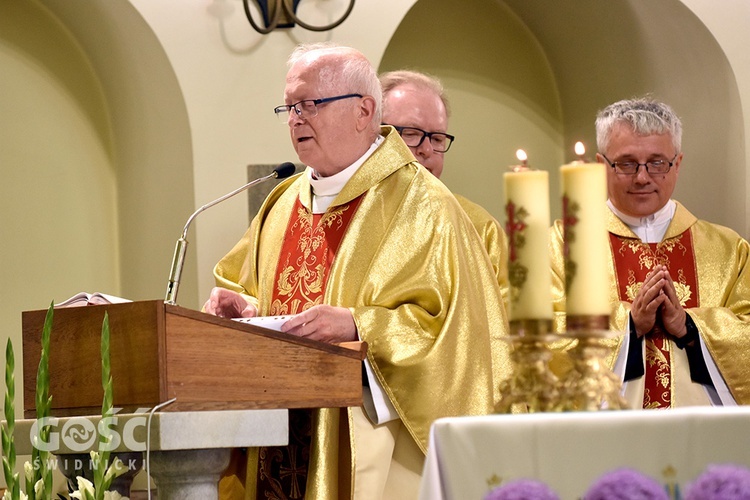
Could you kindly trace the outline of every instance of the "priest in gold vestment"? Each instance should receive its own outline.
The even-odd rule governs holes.
[[[258,493],[276,498],[416,498],[431,422],[443,416],[490,414],[498,397],[498,383],[510,370],[509,354],[500,338],[507,334],[507,321],[494,271],[473,226],[447,188],[416,161],[396,131],[390,127],[380,128],[381,89],[375,72],[363,55],[354,49],[325,44],[298,47],[290,58],[283,104],[274,110],[287,118],[291,138],[300,160],[309,167],[301,174],[286,180],[271,192],[243,238],[215,267],[217,284],[205,306],[207,312],[227,317],[262,315],[295,315],[282,326],[282,331],[331,343],[362,339],[368,344],[363,408],[323,409],[311,412],[309,451],[298,456],[289,446],[289,457],[310,458],[307,478],[292,460],[283,477],[266,474],[265,461],[283,454],[259,452]],[[248,467],[247,485],[256,480],[255,472]]]
[[[624,394],[631,407],[656,409],[698,405],[730,405],[750,403],[750,350],[746,342],[750,335],[750,244],[731,229],[699,220],[682,205],[671,199],[683,159],[681,148],[682,123],[668,105],[645,98],[617,102],[600,111],[596,121],[598,161],[607,165],[608,199],[608,227],[611,255],[610,259],[612,316],[610,327],[625,334],[611,343],[610,367],[624,380]],[[551,243],[555,305],[559,329],[564,321],[565,300],[564,290],[563,224],[557,220],[552,230]]]
[[[455,137],[447,133],[450,114],[450,106],[442,84],[439,79],[427,74],[409,70],[399,70],[380,74],[380,81],[383,88],[383,122],[396,128],[415,157],[425,168],[438,178],[443,174],[444,156],[448,151]],[[457,200],[472,222],[484,244],[497,278],[506,308],[508,307],[508,244],[506,234],[499,222],[483,207],[460,195],[453,193]]]

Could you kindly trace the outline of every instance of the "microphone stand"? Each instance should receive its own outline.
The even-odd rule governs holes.
[[[286,162],[275,169],[271,174],[254,180],[217,199],[210,202],[202,206],[191,215],[185,225],[181,237],[177,240],[165,298],[164,302],[175,306],[188,243],[186,238],[190,225],[197,215],[209,208],[228,199],[245,190],[255,185],[274,178],[283,178],[288,177],[294,173],[295,167],[292,163]]]

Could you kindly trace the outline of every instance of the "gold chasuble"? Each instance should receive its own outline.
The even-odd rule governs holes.
[[[699,220],[678,202],[675,214],[660,244],[644,244],[620,219],[604,205],[602,210],[607,210],[611,249],[610,271],[612,283],[610,297],[613,307],[610,325],[614,331],[627,332],[631,304],[647,273],[658,263],[668,267],[681,303],[698,329],[703,356],[713,360],[723,381],[737,404],[750,404],[750,350],[746,347],[750,334],[750,244],[731,229]],[[639,394],[626,394],[631,407],[662,408],[711,403],[702,385],[692,382],[686,355],[658,325],[645,339],[645,375],[638,381]],[[553,297],[557,331],[564,331],[565,310],[562,224],[557,220],[551,231],[551,250],[553,273]],[[608,359],[611,369],[623,344],[623,336],[605,342],[611,349]],[[553,363],[558,374],[568,368],[563,359],[557,358]]]
[[[359,337],[368,344],[367,358],[378,381],[394,407],[408,436],[424,454],[426,450],[430,425],[435,419],[448,416],[490,414],[499,398],[499,382],[510,375],[511,365],[507,345],[500,339],[508,333],[507,320],[495,274],[475,228],[447,188],[418,163],[392,127],[381,128],[385,140],[352,176],[327,210],[328,215],[359,200],[330,262],[314,264],[329,268],[326,281],[321,282],[322,303],[351,309]],[[308,297],[296,303],[291,293],[282,296],[276,289],[281,282],[288,291],[295,283],[287,269],[302,269],[303,263],[288,262],[283,243],[300,206],[309,214],[312,206],[311,188],[306,173],[283,181],[271,192],[243,238],[214,268],[217,284],[245,295],[257,305],[260,316],[304,307]],[[306,498],[324,499],[352,498],[354,489],[357,455],[351,409],[315,409],[311,424],[311,441]],[[317,287],[322,274],[313,279],[311,274],[306,286]]]
[[[496,275],[506,310],[508,306],[509,283],[507,262],[508,258],[508,243],[506,233],[498,221],[483,207],[458,194],[453,194],[470,219],[484,244]]]
[[[278,278],[273,291],[270,315],[296,314],[322,302],[329,271],[339,245],[361,198],[321,214],[312,214],[298,199],[287,227],[276,274]],[[292,499],[304,499],[308,460],[310,452],[311,410],[289,410],[290,426],[289,446],[283,447],[262,447],[258,454],[257,498]]]

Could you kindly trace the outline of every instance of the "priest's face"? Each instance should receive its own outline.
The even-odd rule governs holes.
[[[645,136],[637,135],[628,124],[620,123],[613,127],[607,150],[596,155],[599,162],[609,166],[607,170],[608,195],[615,207],[629,216],[642,217],[651,215],[663,208],[670,199],[675,188],[683,154],[676,151],[670,134],[658,134]],[[666,173],[649,173],[644,163],[660,160],[674,164]],[[611,163],[633,162],[641,164],[634,174],[618,173]]]
[[[350,97],[321,103],[314,106],[300,104],[301,114],[291,110],[288,120],[292,142],[300,161],[314,169],[318,175],[325,177],[338,173],[356,161],[363,153],[357,132],[361,130],[360,105],[363,98],[357,97]],[[298,62],[288,71],[284,94],[285,104],[290,105],[306,100],[324,99],[353,93],[350,89],[343,89],[344,84],[337,84],[336,78],[339,61],[335,55],[324,57],[311,56]]]
[[[428,132],[447,133],[448,119],[446,109],[439,95],[430,90],[408,83],[395,87],[384,96],[383,109],[383,122],[387,124],[402,127],[412,127]],[[430,140],[425,137],[417,147],[409,147],[416,159],[434,175],[439,178],[442,174],[444,162],[444,153],[434,151]]]

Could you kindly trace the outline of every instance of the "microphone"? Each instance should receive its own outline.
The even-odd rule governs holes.
[[[204,205],[197,210],[190,216],[185,225],[181,236],[177,241],[168,283],[166,295],[164,303],[175,305],[186,252],[188,243],[186,238],[190,225],[197,215],[207,209],[257,184],[273,178],[280,179],[286,178],[294,174],[296,168],[294,164],[290,162],[285,162],[274,169],[271,174],[254,180],[215,200]]]

